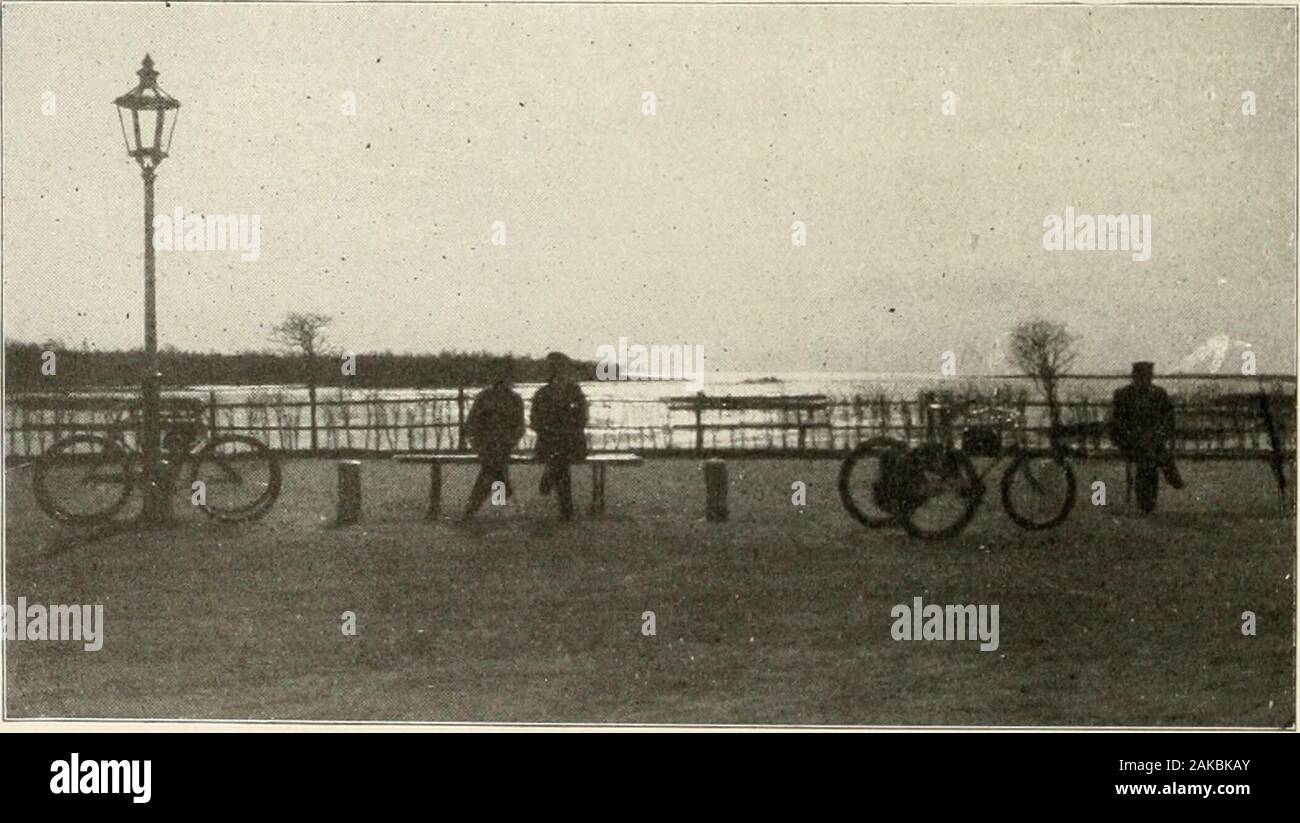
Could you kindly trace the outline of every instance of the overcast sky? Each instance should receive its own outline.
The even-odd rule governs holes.
[[[555,348],[589,359],[603,342],[703,344],[710,370],[928,371],[950,350],[972,365],[1015,320],[1037,314],[1066,321],[1082,339],[1082,368],[1110,371],[1147,357],[1170,365],[1216,333],[1254,344],[1260,371],[1295,371],[1295,15],[1288,9],[988,9],[847,7],[118,5],[5,6],[3,31],[4,315],[7,336],[110,348],[140,345],[142,182],[124,147],[111,100],[129,89],[146,50],[155,58],[162,86],[184,104],[173,146],[157,180],[157,209],[259,216],[260,259],[217,251],[159,252],[160,342],[185,348],[226,351],[265,347],[268,326],[289,310],[335,315],[333,342],[352,351],[478,349],[536,354]],[[1127,252],[1045,251],[1043,219],[1066,211],[1152,215],[1152,259],[1136,263]],[[791,222],[807,224],[807,246],[791,244]],[[493,221],[506,223],[506,245],[491,244]],[[1242,92],[1253,91],[1257,114],[1242,114]],[[656,114],[643,115],[643,92],[656,95]],[[943,114],[945,91],[955,94],[956,115]],[[344,93],[355,93],[356,115],[343,113]]]

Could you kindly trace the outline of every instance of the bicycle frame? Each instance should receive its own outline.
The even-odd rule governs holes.
[[[922,443],[916,447],[885,437],[859,444],[840,465],[839,490],[842,502],[850,515],[871,529],[898,523],[912,535],[925,539],[940,539],[956,535],[970,522],[987,495],[989,475],[1005,464],[1000,486],[1004,511],[1016,524],[1027,531],[1053,528],[1067,518],[1074,505],[1076,478],[1066,458],[1085,453],[1063,442],[1074,428],[1086,432],[1086,428],[1054,425],[1049,429],[1050,446],[1046,449],[1030,448],[1022,413],[998,407],[936,403],[929,405]],[[958,448],[955,421],[959,418],[997,431],[997,438],[985,450],[965,441]],[[853,492],[853,471],[858,462],[871,453],[880,459],[877,478],[871,485],[862,487],[865,498]],[[916,519],[928,502],[952,495],[952,500],[932,512],[953,512],[939,523],[926,514]],[[978,468],[971,456],[992,458]],[[899,455],[887,464],[884,457],[892,451]],[[1049,457],[1047,464],[1035,463],[1034,457]],[[1003,434],[1011,434],[1005,447]]]
[[[181,451],[192,455],[214,436],[208,426],[201,406],[187,403],[172,403],[172,408],[164,408],[159,424],[164,450],[174,453]],[[138,453],[142,449],[128,444],[125,435],[129,433],[134,434],[134,443],[139,444],[143,436],[142,405],[133,401],[125,401],[104,435],[131,453]],[[186,434],[184,449],[167,449],[167,442],[182,431]],[[179,414],[172,409],[180,409]]]
[[[971,421],[982,422],[986,418],[992,418],[992,422],[984,424],[1002,434],[1009,432],[1014,436],[1010,446],[1002,448],[986,469],[978,474],[982,479],[1003,461],[1023,455],[1032,456],[1087,457],[1086,449],[1066,444],[1065,440],[1071,433],[1088,433],[1094,424],[1062,425],[1053,424],[1048,430],[1049,446],[1045,449],[1031,448],[1026,441],[1027,428],[1022,413],[1001,406],[989,405],[931,403],[928,410],[940,412],[940,419],[937,425],[927,421],[926,443],[939,445],[948,450],[963,451],[956,444],[954,424],[958,421]]]
[[[1010,472],[1022,458],[1047,457],[1063,463],[1070,457],[1087,457],[1083,449],[1065,444],[1065,438],[1071,433],[1088,431],[1088,425],[1064,426],[1053,423],[1048,432],[1049,444],[1046,449],[1031,448],[1027,442],[1027,430],[1022,412],[995,405],[988,405],[931,403],[928,409],[939,414],[938,422],[927,421],[926,443],[964,455],[974,468],[976,478],[981,485],[980,494],[981,499],[988,482],[987,478],[1005,463]],[[1010,432],[1012,436],[1008,445],[1001,447],[995,455],[972,455],[956,445],[956,421],[979,423],[986,427],[997,431],[1000,437]],[[992,457],[981,469],[974,457]]]

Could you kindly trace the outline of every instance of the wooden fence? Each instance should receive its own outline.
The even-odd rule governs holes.
[[[842,453],[867,438],[888,434],[914,444],[934,435],[939,424],[934,405],[945,398],[925,391],[911,400],[880,395],[836,398],[820,395],[753,397],[699,395],[654,400],[597,398],[590,401],[589,446],[592,451],[633,451],[668,455],[718,453],[816,456]],[[469,449],[462,429],[476,390],[459,389],[432,396],[385,397],[374,391],[362,397],[320,397],[315,404],[274,395],[222,403],[215,394],[169,394],[169,414],[198,420],[209,432],[255,435],[279,452],[309,454],[314,440],[319,454],[387,454],[411,451],[453,451]],[[124,397],[48,395],[9,395],[5,407],[5,454],[11,460],[38,455],[57,439],[76,433],[118,432],[133,446],[133,422]],[[1214,457],[1258,457],[1271,449],[1256,395],[1241,394],[1215,398],[1175,399],[1179,426],[1177,446],[1182,455]],[[1110,413],[1109,404],[1076,399],[1060,406],[1064,424],[1092,424],[1090,434],[1074,437],[1074,443],[1104,457],[1114,452],[1100,425]],[[1041,449],[1049,443],[1047,406],[1022,395],[1005,405],[1023,416],[1028,446]],[[1289,391],[1268,396],[1283,449],[1295,453],[1296,397]],[[531,449],[534,435],[529,430],[519,448]]]

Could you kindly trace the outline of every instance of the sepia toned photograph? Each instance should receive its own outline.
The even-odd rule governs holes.
[[[4,3],[0,13],[0,265],[3,271],[3,715],[5,720],[631,727],[1293,729],[1296,719],[1297,7],[1288,5],[608,3]]]

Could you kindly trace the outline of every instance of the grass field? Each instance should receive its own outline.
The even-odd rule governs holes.
[[[554,521],[553,500],[536,495],[537,467],[515,468],[519,499],[467,526],[423,521],[427,469],[366,461],[364,522],[354,527],[333,528],[334,468],[330,461],[289,460],[283,497],[265,521],[224,527],[186,510],[173,530],[90,539],[47,521],[33,503],[28,469],[7,471],[7,603],[103,603],[107,637],[101,652],[83,652],[79,643],[8,642],[7,712],[10,717],[123,717],[375,720],[855,724],[1289,725],[1295,721],[1295,523],[1280,515],[1264,463],[1186,463],[1187,491],[1163,493],[1162,511],[1147,519],[1124,510],[1122,467],[1116,463],[1079,463],[1080,498],[1071,521],[1050,533],[1022,533],[1002,513],[995,494],[962,537],[937,544],[915,543],[898,531],[868,532],[846,517],[837,500],[834,461],[731,460],[730,522],[705,522],[701,468],[695,460],[660,460],[610,473],[608,514],[567,526]],[[928,603],[1000,605],[1000,649],[982,653],[974,642],[893,641],[890,608],[918,595]],[[473,469],[447,468],[443,504],[452,514],[465,498]],[[1097,478],[1109,484],[1111,507],[1090,506],[1086,489]],[[800,511],[789,500],[793,480],[808,483],[808,505]],[[1241,613],[1257,614],[1258,636],[1243,637]],[[357,614],[357,636],[340,631],[345,610]],[[655,612],[656,635],[641,634],[645,611]],[[576,470],[578,496],[588,493],[587,471]]]

